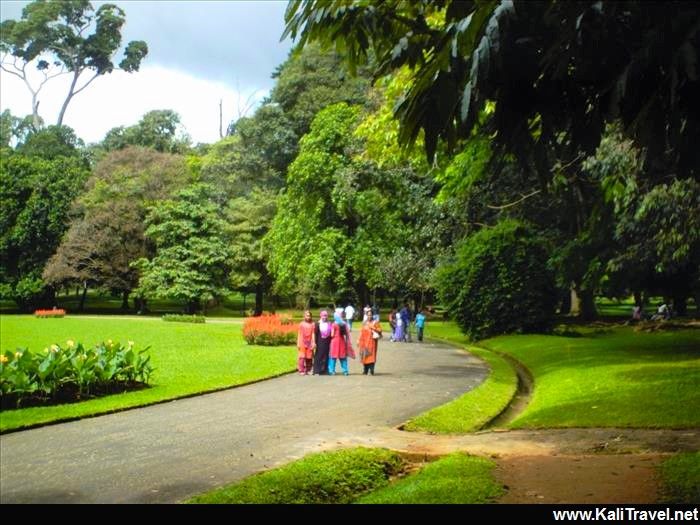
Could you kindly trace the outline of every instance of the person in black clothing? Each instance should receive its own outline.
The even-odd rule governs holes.
[[[328,360],[330,348],[332,328],[332,323],[328,319],[328,312],[324,310],[320,312],[320,320],[315,323],[315,338],[316,350],[314,355],[313,368],[313,375],[328,375]]]

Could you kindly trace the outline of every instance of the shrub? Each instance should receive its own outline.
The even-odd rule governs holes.
[[[269,346],[284,345],[290,345],[296,342],[298,330],[297,326],[292,322],[290,318],[272,314],[264,314],[257,317],[252,317],[246,318],[243,328],[243,336],[248,344],[253,344]]]
[[[207,319],[203,316],[195,315],[165,314],[167,315],[162,316],[162,320],[168,322],[177,322],[200,323],[205,323]]]
[[[546,266],[548,255],[542,241],[534,235],[526,225],[508,219],[491,228],[485,228],[461,242],[456,249],[454,260],[438,270],[438,289],[441,299],[462,330],[473,339],[480,339],[503,333],[539,331],[551,327],[556,301],[556,291],[553,276]]]
[[[6,351],[0,355],[0,391],[2,395],[2,408],[17,407],[23,404],[48,404],[52,402],[74,400],[97,395],[136,388],[146,385],[153,370],[150,361],[150,356],[144,354],[149,348],[138,351],[134,350],[132,341],[126,346],[110,341],[97,344],[94,348],[85,348],[81,343],[67,342],[65,348],[53,344],[41,353],[19,348],[15,351]]]
[[[38,318],[61,318],[66,315],[66,311],[63,309],[54,309],[50,310],[35,310],[34,315]]]

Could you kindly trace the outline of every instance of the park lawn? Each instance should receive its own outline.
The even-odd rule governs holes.
[[[363,493],[388,485],[390,477],[402,471],[405,463],[399,454],[385,449],[354,448],[330,452],[311,454],[299,460],[278,468],[251,476],[239,482],[192,498],[186,503],[215,503],[293,504],[350,503]]]
[[[579,337],[568,337],[553,335],[514,335],[497,337],[479,342],[480,346],[510,355],[525,365],[533,375],[535,384],[532,398],[525,411],[509,425],[513,428],[583,427],[626,427],[681,428],[700,426],[700,332],[696,330],[663,331],[655,333],[636,332],[630,327],[619,327],[608,330],[595,330],[588,328],[579,328]]]
[[[468,455],[463,453],[453,453],[423,467],[418,473],[410,475],[358,499],[355,503],[390,504],[471,504],[492,502],[505,492],[502,486],[495,481],[492,474],[495,463],[487,459]]]
[[[507,407],[517,390],[517,376],[511,365],[502,357],[492,352],[471,346],[467,337],[459,332],[456,324],[449,322],[430,322],[426,331],[426,337],[445,340],[467,348],[473,354],[487,362],[491,370],[489,376],[481,385],[450,402],[425,412],[410,420],[404,425],[404,429],[410,431],[422,431],[434,433],[466,433],[478,430],[484,426]]]
[[[76,418],[124,409],[247,383],[295,370],[296,350],[292,347],[264,347],[247,345],[241,335],[241,324],[219,323],[200,324],[164,322],[158,319],[140,318],[127,319],[70,317],[55,319],[39,319],[29,316],[0,316],[0,350],[26,347],[33,351],[39,351],[55,342],[63,345],[70,339],[90,346],[109,339],[125,343],[132,340],[137,350],[150,346],[151,363],[156,368],[151,378],[151,388],[103,397],[77,403],[43,407],[34,407],[0,412],[0,432],[56,421]]]
[[[700,500],[700,452],[678,454],[665,461],[661,466],[661,476],[664,494],[663,501],[670,503],[678,503],[697,504]]]

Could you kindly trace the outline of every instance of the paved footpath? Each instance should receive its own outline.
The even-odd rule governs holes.
[[[446,345],[426,343],[397,344],[384,339],[380,342],[377,376],[362,376],[359,362],[351,360],[351,376],[300,376],[295,374],[229,390],[138,409],[0,436],[0,503],[95,503],[99,502],[126,503],[176,502],[268,468],[287,463],[311,452],[335,448],[349,438],[358,439],[384,434],[417,414],[455,398],[481,383],[489,373],[486,365],[467,353]]]

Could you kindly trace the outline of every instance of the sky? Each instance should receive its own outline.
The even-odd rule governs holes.
[[[193,143],[211,143],[219,140],[219,100],[223,101],[224,128],[248,109],[248,115],[273,86],[272,71],[286,59],[293,43],[288,39],[280,43],[287,1],[270,0],[217,0],[213,1],[161,0],[111,0],[125,11],[126,22],[122,29],[122,46],[132,40],[145,40],[150,51],[138,71],[130,74],[118,71],[99,77],[70,102],[63,123],[73,128],[86,143],[99,142],[112,127],[135,125],[148,110],[171,109],[177,112]],[[3,71],[0,75],[0,110],[10,109],[13,115],[22,116],[31,113],[31,95],[21,80]],[[69,86],[68,75],[50,80],[41,90],[39,112],[48,125],[55,123]],[[0,19],[19,19],[27,1],[0,0]],[[122,55],[120,50],[114,62],[119,63]],[[92,1],[95,8],[106,2]]]

